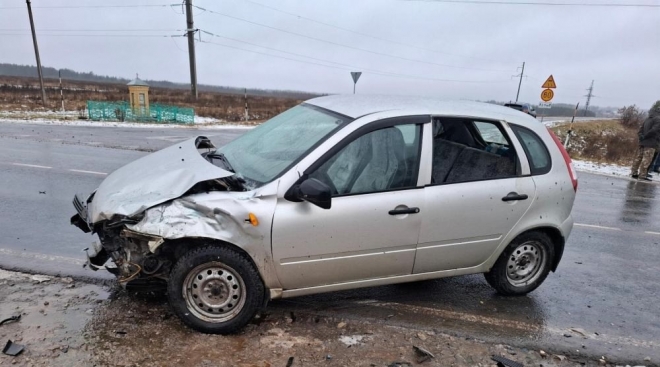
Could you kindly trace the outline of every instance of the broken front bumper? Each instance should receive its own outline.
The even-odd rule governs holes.
[[[70,220],[71,224],[74,225],[86,233],[90,233],[91,229],[87,221],[88,215],[86,202],[80,199],[79,195],[75,195],[73,201],[73,205],[77,212]]]

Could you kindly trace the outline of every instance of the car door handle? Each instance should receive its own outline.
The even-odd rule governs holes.
[[[395,209],[388,211],[389,215],[394,215],[411,214],[415,214],[420,212],[420,209],[416,207],[410,207],[412,208]]]
[[[524,200],[528,199],[528,195],[524,194],[519,194],[515,192],[511,192],[501,199],[505,202],[511,201],[515,201]]]

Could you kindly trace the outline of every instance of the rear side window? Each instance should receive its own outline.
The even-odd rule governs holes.
[[[530,165],[531,175],[539,175],[548,173],[551,168],[551,159],[547,148],[538,135],[526,128],[518,126],[511,125],[511,128],[514,132],[520,141],[527,156]]]

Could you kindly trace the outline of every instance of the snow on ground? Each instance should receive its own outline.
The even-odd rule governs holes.
[[[30,111],[15,110],[11,111],[0,111],[0,122],[9,123],[52,125],[85,126],[119,127],[142,128],[194,128],[202,125],[206,129],[229,129],[252,128],[255,126],[234,124],[230,124],[223,120],[211,117],[195,116],[193,124],[157,123],[143,123],[131,122],[82,120],[78,118],[80,115],[79,111]]]
[[[572,118],[570,117],[546,117],[541,121],[540,117],[536,119],[538,120],[548,127],[553,127],[565,123],[569,123]],[[614,118],[594,117],[576,117],[574,121],[575,123],[592,121],[601,120],[609,120]]]
[[[600,174],[615,176],[621,176],[625,177],[630,175],[631,171],[630,167],[611,164],[598,163],[589,161],[581,160],[573,160],[574,167],[578,171]]]
[[[256,126],[239,125],[214,122],[207,120],[201,123],[196,121],[194,124],[177,124],[155,123],[118,122],[112,121],[98,121],[71,119],[35,118],[27,119],[7,118],[0,116],[0,123],[32,124],[45,125],[83,126],[112,127],[143,128],[183,129],[199,128],[202,127],[205,129],[250,129]]]

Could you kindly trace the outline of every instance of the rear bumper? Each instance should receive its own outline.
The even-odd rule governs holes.
[[[563,242],[559,248],[556,251],[552,269],[553,273],[556,270],[562,258],[565,247],[566,242],[567,242],[572,230],[574,223],[573,217],[569,215],[569,217],[560,225],[559,229],[563,238]]]

